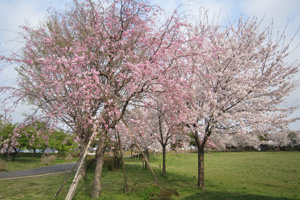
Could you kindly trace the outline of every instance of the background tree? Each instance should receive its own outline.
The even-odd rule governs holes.
[[[289,44],[283,44],[284,36],[280,34],[277,40],[272,40],[272,27],[265,27],[262,32],[256,19],[257,18],[246,20],[242,18],[235,24],[231,24],[225,27],[201,22],[190,32],[191,41],[188,45],[188,51],[193,53],[194,56],[187,57],[190,67],[191,72],[188,77],[191,84],[190,96],[192,100],[187,102],[187,106],[191,112],[190,122],[186,124],[196,141],[198,148],[198,186],[204,193],[204,147],[212,134],[239,133],[239,134],[260,133],[273,130],[277,131],[286,129],[288,124],[295,119],[287,119],[297,107],[292,107],[282,108],[281,104],[289,94],[295,87],[295,82],[293,82],[293,78],[298,71],[298,63],[287,64],[284,60],[289,54]],[[205,40],[198,39],[204,36],[203,35],[207,36]]]
[[[19,148],[20,144],[17,141],[19,134],[14,131],[17,125],[10,122],[4,117],[1,116],[0,119],[0,153],[6,153],[9,158],[11,154],[12,156],[13,161],[15,161],[15,158],[19,150]]]
[[[69,134],[62,130],[55,130],[49,134],[49,147],[58,151],[58,154],[65,154],[71,150],[71,148],[74,148],[75,143],[73,142],[74,138],[71,134]]]
[[[288,135],[289,139],[290,139],[292,148],[296,150],[299,150],[300,148],[300,131],[290,131]]]
[[[270,141],[272,141],[274,145],[274,148],[277,148],[279,151],[281,147],[284,147],[289,146],[287,145],[291,143],[290,137],[289,139],[288,135],[288,131],[283,131],[285,132],[277,132],[269,133],[268,136],[267,140]]]
[[[23,131],[20,132],[20,141],[21,141],[23,145],[22,147],[24,147],[30,150],[31,148],[33,151],[33,156],[35,156],[36,152],[38,149],[43,153],[49,146],[49,140],[50,128],[48,124],[44,122],[36,121],[36,122],[25,127],[19,127],[19,129]]]

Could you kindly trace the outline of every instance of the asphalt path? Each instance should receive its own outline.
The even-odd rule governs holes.
[[[0,175],[0,181],[15,180],[19,179],[34,178],[45,176],[57,175],[65,173],[70,172],[73,167],[76,163],[74,162],[72,163],[60,164],[56,165],[38,168],[26,170],[21,170],[9,172],[1,172]]]

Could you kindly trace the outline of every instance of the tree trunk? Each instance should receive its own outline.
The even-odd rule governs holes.
[[[121,156],[122,165],[124,176],[124,180],[125,186],[124,191],[127,192],[128,190],[127,177],[125,165],[124,159],[123,155],[124,155],[122,148],[121,141],[119,133],[117,133],[118,138],[119,148]]]
[[[198,135],[198,133],[197,131],[193,133],[193,135],[195,139],[197,145],[198,159],[198,184],[197,182],[198,189],[201,189],[203,193],[205,192],[204,181],[204,149],[207,139],[207,137],[203,138],[203,139],[202,143]]]
[[[162,149],[163,153],[162,151],[163,155],[163,163],[162,176],[165,177],[166,173],[166,146],[162,146]]]
[[[121,152],[121,157],[123,170],[124,176],[124,182],[125,186],[124,191],[127,192],[128,190],[127,176],[126,172],[125,163],[124,161],[123,152]]]
[[[11,161],[15,161],[15,160],[17,156],[18,152],[16,148],[14,148],[14,152],[15,151],[12,155],[12,159],[14,159]]]
[[[78,180],[79,181],[83,180],[86,176],[86,158],[84,158],[82,162],[82,165],[78,167],[80,167],[79,171]],[[80,142],[80,158],[82,158],[84,153],[87,146],[86,142],[83,140],[81,141]]]
[[[178,144],[175,144],[175,154],[177,155],[179,152],[179,148]]]
[[[101,193],[102,188],[101,185],[101,180],[102,172],[104,161],[104,156],[106,145],[105,146],[106,138],[106,134],[108,133],[104,133],[100,138],[98,143],[98,147],[96,153],[96,165],[94,177],[94,181],[93,188],[92,197],[96,199],[98,199]]]
[[[200,145],[198,147],[198,189],[201,189],[203,193],[205,192],[204,181],[204,146]]]
[[[149,152],[150,151],[146,148],[144,151],[145,156],[148,158],[150,157]],[[146,161],[145,160],[144,158],[144,168],[147,169],[148,169],[148,165]]]

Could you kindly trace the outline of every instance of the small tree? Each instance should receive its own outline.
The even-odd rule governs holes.
[[[180,123],[178,118],[178,114],[179,110],[177,106],[179,104],[168,104],[167,100],[163,93],[159,95],[152,94],[152,100],[148,107],[145,109],[143,111],[144,118],[140,117],[138,118],[146,121],[148,128],[143,130],[149,131],[153,138],[157,140],[161,146],[163,158],[162,176],[166,176],[166,155],[167,147],[172,144],[177,144],[175,143],[180,141],[176,140],[180,138],[177,136],[181,134],[181,129],[179,125]],[[173,96],[175,93],[173,90]]]

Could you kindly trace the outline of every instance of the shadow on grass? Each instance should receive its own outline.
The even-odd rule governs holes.
[[[204,200],[293,200],[295,199],[280,197],[274,197],[261,195],[249,194],[244,194],[227,192],[213,191],[209,191],[204,194],[200,193],[196,193],[187,197],[181,199],[184,200],[195,200],[199,199]]]

